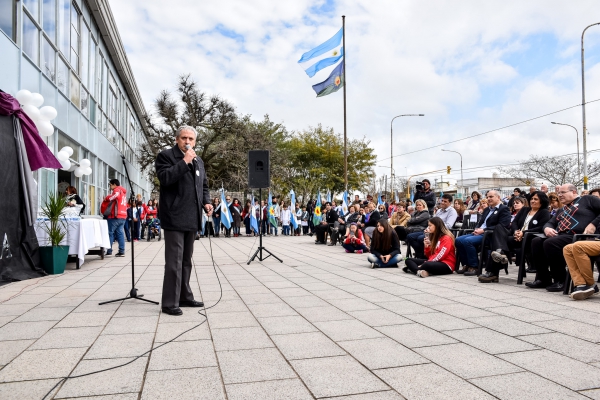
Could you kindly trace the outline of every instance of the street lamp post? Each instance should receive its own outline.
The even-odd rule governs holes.
[[[572,128],[576,131],[577,143],[577,153],[578,173],[578,179],[582,178],[581,177],[580,157],[579,141],[578,134],[578,130],[573,126],[568,124],[553,122],[550,123],[554,124],[568,126]]]
[[[464,196],[464,189],[463,170],[463,166],[462,155],[460,152],[451,150],[441,149],[441,151],[452,152],[459,154],[461,161],[461,192]]]
[[[411,116],[424,116],[424,114],[404,114],[402,115],[398,115],[393,118],[392,119],[390,125],[391,136],[390,139],[391,140],[390,147],[391,156],[390,158],[391,162],[390,169],[391,178],[390,183],[390,198],[393,199],[393,194],[392,196],[394,180],[393,167],[393,122],[396,118],[400,117]]]
[[[588,189],[587,150],[587,137],[586,120],[585,103],[586,105],[585,96],[585,89],[584,66],[584,35],[587,29],[591,27],[596,25],[600,25],[600,21],[599,23],[595,23],[588,26],[583,30],[581,38],[581,59],[582,81],[582,110],[583,130],[582,134],[583,140],[583,158],[584,190]]]

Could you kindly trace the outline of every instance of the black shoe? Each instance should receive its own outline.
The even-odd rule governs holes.
[[[536,269],[529,267],[531,268],[528,268],[524,271],[527,273],[537,273]]]
[[[107,251],[105,254],[105,256],[112,256],[112,251]]]
[[[313,235],[312,231],[311,233],[308,234],[308,236],[312,237]]]
[[[582,286],[577,286],[574,290],[570,295],[571,298],[575,300],[583,300],[588,298],[598,293],[599,291],[598,286],[596,285],[592,286],[584,285],[580,285]]]
[[[329,243],[328,246],[334,246],[337,244],[333,243]]]
[[[532,282],[527,282],[525,285],[530,288],[535,289],[539,289],[548,287],[548,283],[544,282],[540,280],[535,280]]]
[[[482,283],[494,283],[499,282],[499,277],[489,272],[487,272],[479,276],[478,281]]]
[[[182,307],[204,307],[204,303],[203,302],[199,302],[195,300],[190,300],[192,301],[180,301],[179,306]]]
[[[463,274],[469,269],[465,267],[461,268],[463,269],[459,269],[455,272],[458,274]]]
[[[464,276],[477,276],[478,272],[478,268],[468,268],[468,269],[465,273],[464,271]]]
[[[117,257],[123,257],[126,255],[123,253],[119,252],[114,256]]]
[[[412,273],[412,271],[408,268],[410,267],[405,266],[402,270],[404,271],[402,272],[408,273]]]
[[[171,315],[178,316],[183,314],[182,310],[178,307],[162,307],[162,312]]]
[[[559,282],[557,282],[547,287],[546,288],[547,291],[552,292],[562,292],[564,289],[564,284]]]

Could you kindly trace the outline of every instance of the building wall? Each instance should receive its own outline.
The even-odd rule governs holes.
[[[74,148],[73,160],[78,161],[87,157],[92,163],[93,175],[76,178],[72,172],[41,169],[36,174],[41,205],[48,192],[69,184],[75,186],[86,205],[86,214],[98,214],[101,199],[108,193],[108,180],[115,177],[128,189],[121,155],[125,155],[127,167],[136,192],[148,199],[151,186],[139,169],[135,152],[145,140],[143,129],[143,115],[145,114],[133,76],[126,73],[131,72],[106,0],[1,0],[0,5],[0,89],[13,95],[19,90],[24,89],[43,94],[45,100],[44,105],[54,106],[59,113],[53,123],[56,128],[55,134],[45,139],[50,149],[54,152],[67,145]],[[107,21],[112,25],[106,30]]]

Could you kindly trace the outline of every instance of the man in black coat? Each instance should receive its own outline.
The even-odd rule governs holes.
[[[483,243],[483,234],[486,229],[494,229],[496,225],[501,225],[507,228],[510,226],[511,220],[510,210],[506,205],[502,204],[500,196],[498,192],[494,190],[490,190],[486,195],[489,207],[485,209],[480,220],[472,234],[464,235],[458,237],[455,242],[459,261],[464,265],[464,269],[456,272],[463,273],[467,276],[473,276],[477,274],[478,266],[477,246]]]
[[[159,210],[162,228],[165,234],[165,271],[163,284],[162,305],[162,311],[171,315],[182,315],[181,307],[202,307],[204,303],[195,301],[189,282],[191,276],[193,248],[196,234],[201,224],[202,207],[210,215],[213,210],[209,195],[208,183],[203,162],[196,154],[193,149],[196,141],[197,133],[193,127],[183,126],[177,129],[176,145],[169,149],[163,151],[157,156],[155,167],[160,184],[160,195]]]
[[[330,232],[333,227],[335,223],[338,223],[338,215],[336,211],[332,207],[330,201],[325,204],[325,210],[323,221],[319,225],[315,227],[317,239],[315,243],[320,244],[325,244],[325,232]]]

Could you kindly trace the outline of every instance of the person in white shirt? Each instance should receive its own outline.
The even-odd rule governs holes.
[[[280,218],[282,226],[282,234],[288,236],[290,235],[290,228],[291,212],[288,207],[288,206],[284,204],[280,214]]]

